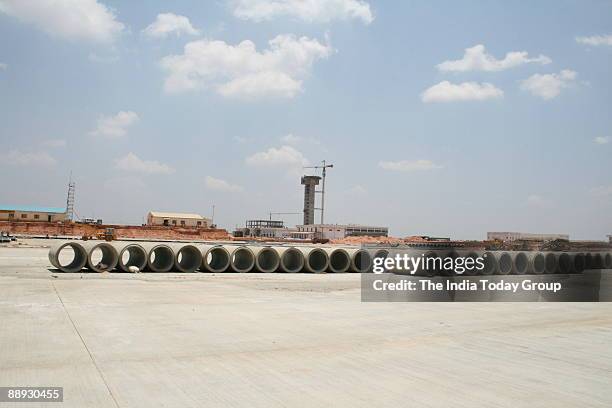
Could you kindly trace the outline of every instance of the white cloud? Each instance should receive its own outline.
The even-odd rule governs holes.
[[[528,91],[534,95],[542,98],[546,100],[552,99],[558,96],[563,88],[565,88],[577,78],[577,72],[570,70],[563,70],[558,74],[535,74],[525,80],[521,81],[521,89]]]
[[[610,140],[610,138],[609,137],[605,137],[599,136],[600,137],[596,137],[594,140],[595,143],[601,145],[608,144]]]
[[[131,111],[121,111],[113,116],[100,116],[97,121],[97,127],[89,133],[93,136],[101,136],[109,138],[121,138],[127,134],[127,128],[137,122],[139,118],[135,112]]]
[[[205,180],[205,184],[208,189],[217,191],[228,192],[241,192],[244,190],[242,186],[230,184],[230,183],[222,179],[215,178],[211,176],[207,176]]]
[[[359,0],[236,0],[232,2],[234,15],[239,18],[259,22],[264,21],[283,16],[287,16],[303,20],[307,22],[324,23],[334,20],[339,20],[360,19],[364,24],[369,24],[375,19],[368,2]]]
[[[173,168],[166,164],[155,161],[143,160],[141,159],[133,153],[129,152],[126,156],[120,158],[115,161],[115,169],[138,173],[149,174],[171,174],[175,172]]]
[[[53,166],[58,162],[46,152],[22,152],[18,150],[11,150],[4,155],[0,155],[0,163],[18,166],[35,166],[46,167]]]
[[[316,60],[326,58],[332,54],[333,50],[329,44],[321,44],[318,40],[305,37],[298,38],[293,35],[280,35],[269,41],[269,48],[261,52],[257,51],[254,42],[246,40],[236,45],[229,45],[223,41],[202,39],[185,44],[183,55],[171,55],[162,59],[161,67],[169,72],[164,84],[166,92],[179,92],[211,88],[223,96],[240,98],[273,97],[290,98],[302,91],[302,80],[309,75],[312,65]]]
[[[64,147],[68,144],[67,143],[65,139],[49,139],[42,142],[42,146],[52,148],[57,148]]]
[[[608,186],[599,186],[591,189],[590,191],[591,195],[592,195],[596,197],[603,197],[612,196],[612,185]]]
[[[587,45],[596,46],[604,45],[608,46],[612,46],[612,34],[607,35],[599,35],[584,37],[585,36],[580,37],[576,37],[576,42]]]
[[[524,64],[531,63],[548,64],[552,62],[551,59],[543,55],[533,58],[528,58],[528,52],[524,51],[520,51],[508,52],[503,59],[499,60],[490,54],[487,54],[484,45],[479,44],[470,48],[466,48],[463,58],[459,60],[446,61],[437,65],[438,70],[443,71],[455,71],[459,72],[472,71],[500,71],[519,66]]]
[[[419,160],[411,161],[403,160],[394,162],[392,161],[382,161],[378,163],[380,167],[386,170],[398,171],[402,171],[406,172],[413,171],[432,170],[442,168],[443,166],[438,165],[429,160]]]
[[[308,161],[306,160],[301,152],[290,146],[285,145],[278,148],[271,147],[266,151],[256,153],[246,159],[245,161],[247,165],[257,167],[285,167],[294,168],[301,167],[308,164]]]
[[[0,70],[6,70],[8,67],[9,66],[5,63],[0,63]]]
[[[0,12],[17,18],[26,23],[32,24],[51,35],[72,40],[82,40],[103,43],[110,43],[123,31],[124,25],[117,20],[113,10],[95,0],[0,0]]]
[[[199,35],[200,31],[194,28],[188,18],[184,16],[171,13],[161,13],[157,15],[156,20],[143,30],[144,34],[150,37],[157,38],[164,38],[173,33],[178,37],[182,34],[193,35]]]
[[[298,136],[292,134],[288,134],[284,136],[283,136],[280,138],[281,142],[293,145],[300,143],[302,140],[302,138]]]
[[[466,82],[459,84],[454,84],[447,81],[443,81],[424,91],[422,95],[422,101],[427,103],[432,102],[474,101],[481,101],[491,99],[496,99],[503,98],[504,92],[493,85],[489,83]]]

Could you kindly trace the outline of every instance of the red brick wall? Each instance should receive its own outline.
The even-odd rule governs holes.
[[[72,223],[26,222],[14,221],[0,221],[0,231],[7,231],[12,234],[26,235],[73,236],[81,237],[85,235],[95,237],[99,232],[104,232],[105,228],[114,228],[117,239],[126,238],[159,239],[179,239],[190,240],[213,239],[226,240],[231,238],[227,231],[223,229],[191,228],[156,226],[101,225],[91,225]]]

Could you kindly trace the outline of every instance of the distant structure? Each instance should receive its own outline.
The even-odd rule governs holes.
[[[532,233],[510,232],[487,232],[487,240],[491,241],[496,240],[506,242],[510,242],[520,240],[549,241],[560,240],[569,240],[569,234],[536,234]]]
[[[306,239],[340,239],[352,236],[362,236],[383,237],[387,237],[389,231],[388,227],[372,226],[352,224],[345,225],[337,224],[320,224],[312,225],[310,224],[306,225],[296,225],[297,232],[291,234],[292,237]]]
[[[74,213],[75,191],[75,183],[70,176],[68,187],[66,207],[66,219],[69,221],[74,221]]]
[[[212,223],[210,219],[204,217],[198,214],[188,213],[178,213],[166,212],[150,211],[147,216],[147,225],[171,226],[194,227],[209,228]]]
[[[609,239],[609,243],[612,244],[612,233],[611,235],[607,235],[608,239]]]
[[[20,206],[0,205],[0,221],[44,222],[64,222],[67,218],[66,209],[62,208],[54,207],[21,206]]]
[[[290,234],[295,229],[290,229],[284,226],[284,222],[279,220],[247,220],[245,228],[238,228],[232,233],[236,237],[259,237],[281,239],[289,238]]]
[[[315,218],[314,214],[315,210],[315,205],[316,187],[321,179],[321,177],[317,176],[303,176],[301,179],[301,184],[305,186],[304,189],[304,210],[303,208],[304,216],[303,221],[304,225],[311,225],[315,223]]]

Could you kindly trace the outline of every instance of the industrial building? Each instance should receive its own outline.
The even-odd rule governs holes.
[[[520,240],[547,241],[562,240],[569,240],[569,234],[540,234],[532,233],[510,232],[487,232],[487,240],[491,241],[496,240],[506,242],[510,242]]]
[[[291,229],[284,226],[284,222],[277,220],[247,220],[245,228],[237,228],[233,234],[236,237],[260,237],[278,239],[284,239],[289,238],[291,232],[295,231],[295,229]]]
[[[388,227],[372,226],[352,224],[345,225],[337,224],[313,224],[309,225],[296,225],[297,233],[306,236],[306,234],[312,234],[315,239],[340,239],[351,236],[363,236],[386,237],[388,236]]]
[[[64,222],[67,218],[65,208],[51,207],[25,206],[14,206],[0,205],[0,221],[17,221],[40,222]]]
[[[179,213],[167,212],[149,211],[147,218],[147,225],[169,226],[192,227],[210,228],[211,220],[198,214],[190,213]]]

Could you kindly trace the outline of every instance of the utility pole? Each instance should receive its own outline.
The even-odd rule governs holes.
[[[325,198],[325,190],[326,168],[332,168],[335,166],[332,164],[327,164],[326,160],[323,160],[321,166],[306,166],[303,168],[322,169],[322,186],[321,190],[316,192],[321,193],[321,205],[320,212],[321,210],[320,224],[324,224],[324,220]]]
[[[212,211],[211,224],[211,228],[214,224],[215,226],[214,221],[215,210],[215,206],[213,203],[212,207]]]

